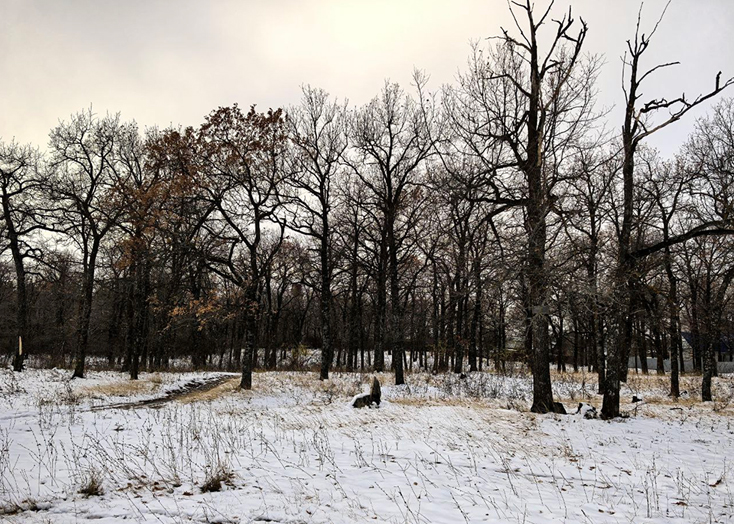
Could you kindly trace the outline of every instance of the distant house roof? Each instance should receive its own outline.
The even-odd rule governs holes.
[[[721,353],[731,353],[734,346],[734,335],[731,334],[727,335],[722,335],[718,343],[714,344],[714,348],[716,352]],[[689,332],[681,332],[681,335],[686,342],[693,347],[694,338],[693,334]]]

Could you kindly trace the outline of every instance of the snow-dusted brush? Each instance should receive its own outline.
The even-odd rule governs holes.
[[[586,419],[594,419],[598,418],[598,413],[595,407],[587,403],[579,403],[577,410],[575,414],[581,416]]]
[[[9,403],[0,395],[0,507],[13,524],[48,522],[63,524],[130,520],[177,524],[184,522],[483,522],[726,522],[731,512],[733,483],[724,449],[734,448],[731,407],[713,413],[710,405],[680,404],[672,411],[669,399],[658,402],[640,378],[635,393],[645,397],[637,416],[618,421],[587,420],[598,400],[585,401],[568,416],[540,416],[506,408],[510,402],[526,406],[532,392],[530,376],[475,372],[459,375],[408,374],[406,385],[392,386],[390,373],[369,375],[332,372],[329,380],[319,382],[317,373],[278,372],[255,373],[252,392],[226,386],[194,399],[167,397],[164,402],[142,403],[147,387],[127,398],[128,408],[121,408],[122,400],[89,397],[95,379],[109,391],[124,391],[125,376],[118,374],[70,382],[70,390],[52,371],[31,371]],[[380,382],[380,409],[355,409],[348,403],[356,389],[375,382]],[[580,398],[585,379],[569,376],[555,399],[576,407],[569,394]],[[164,378],[167,391],[196,378],[190,375]],[[732,377],[718,377],[717,387],[727,387]]]

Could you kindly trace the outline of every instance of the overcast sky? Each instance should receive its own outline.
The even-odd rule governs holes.
[[[302,83],[320,87],[355,104],[365,103],[378,92],[386,78],[408,87],[414,67],[430,74],[432,90],[453,81],[466,62],[470,41],[497,34],[501,25],[511,29],[506,0],[214,0],[210,1],[176,0],[0,0],[0,138],[46,146],[49,129],[71,114],[91,105],[97,113],[121,111],[123,119],[136,119],[141,126],[198,125],[212,109],[236,102],[245,107],[256,103],[261,110],[298,102]],[[724,78],[734,76],[734,0],[673,0],[646,58],[650,67],[661,61],[679,60],[681,65],[659,74],[645,89],[645,95],[675,97],[684,91],[689,97],[713,87],[715,74],[722,69]],[[633,35],[639,0],[574,0],[574,15],[582,17],[590,24],[586,52],[602,54],[606,62],[599,80],[600,104],[615,107],[609,122],[616,129],[621,126],[621,59],[626,40]],[[657,137],[654,143],[666,156],[674,153],[691,129],[695,118],[689,118]],[[643,26],[651,29],[665,5],[665,0],[646,0],[643,13]],[[558,15],[568,8],[569,0],[556,0]],[[536,0],[540,7],[548,0]]]

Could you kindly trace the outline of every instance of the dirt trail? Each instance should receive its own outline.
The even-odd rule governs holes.
[[[148,399],[95,406],[90,409],[90,411],[97,411],[113,409],[133,409],[141,407],[148,407],[157,408],[176,400],[183,401],[211,390],[231,380],[235,380],[237,377],[230,374],[226,374],[202,379],[192,380],[184,384],[178,389],[169,392],[162,396]]]

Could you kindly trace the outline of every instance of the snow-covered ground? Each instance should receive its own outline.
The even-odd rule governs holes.
[[[409,523],[516,522],[660,523],[734,522],[734,473],[730,471],[734,446],[734,409],[726,402],[734,397],[734,377],[716,379],[717,403],[700,404],[695,398],[698,378],[683,379],[684,398],[676,404],[667,400],[665,378],[631,375],[623,406],[631,418],[610,422],[558,415],[537,416],[527,412],[531,390],[530,377],[475,373],[463,380],[455,375],[411,374],[406,386],[389,386],[392,377],[381,374],[384,401],[379,409],[352,409],[348,399],[366,388],[371,375],[339,374],[323,383],[312,373],[256,373],[253,392],[238,391],[236,376],[207,392],[193,392],[166,403],[123,408],[120,403],[160,397],[196,379],[209,380],[218,374],[145,374],[133,385],[120,373],[92,372],[89,379],[69,381],[67,371],[29,370],[17,375],[4,369],[0,375],[0,522],[44,523],[183,522],[298,523],[405,522]],[[571,412],[580,401],[599,405],[593,374],[555,375],[555,392]],[[643,403],[630,404],[632,393],[643,397]]]

